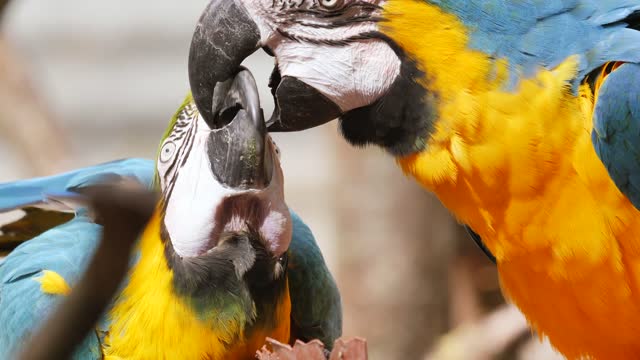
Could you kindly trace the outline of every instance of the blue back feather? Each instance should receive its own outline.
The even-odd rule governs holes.
[[[0,359],[10,359],[13,352],[17,351],[22,343],[43,321],[60,300],[59,296],[44,294],[40,288],[40,283],[35,280],[43,275],[43,269],[57,272],[70,284],[75,283],[84,271],[99,242],[101,227],[84,216],[79,216],[67,223],[52,229],[21,245],[8,256],[0,266]],[[98,337],[94,333],[87,338],[73,359],[101,359]]]
[[[607,76],[599,91],[593,117],[594,127],[592,134],[592,139],[596,152],[606,167],[611,177],[620,191],[626,195],[636,208],[640,209],[640,64],[624,64]]]
[[[470,34],[470,46],[489,55],[493,58],[505,58],[509,60],[511,73],[509,88],[513,89],[521,77],[530,77],[542,67],[553,68],[572,55],[578,55],[580,59],[580,72],[573,85],[575,89],[586,74],[609,61],[640,62],[640,31],[626,28],[626,24],[620,22],[634,12],[640,10],[640,1],[635,0],[426,0],[455,15],[468,27]]]
[[[9,359],[22,343],[42,322],[60,300],[58,296],[45,294],[40,290],[40,283],[35,280],[42,276],[44,270],[54,271],[61,275],[70,285],[74,284],[85,270],[99,242],[102,227],[96,224],[80,210],[73,220],[49,230],[17,247],[9,256],[0,263],[0,359]],[[45,203],[51,195],[71,196],[75,189],[125,177],[132,178],[149,187],[155,170],[153,161],[141,159],[125,159],[85,168],[58,175],[0,184],[0,211],[8,210]],[[76,353],[73,359],[102,359],[98,335],[93,332],[85,341]]]
[[[155,167],[153,161],[145,159],[137,159],[133,158],[114,161],[90,167],[80,169],[57,175],[30,179],[8,183],[0,184],[0,212],[36,204],[47,203],[50,195],[65,194],[79,188],[127,177],[138,181],[150,187],[154,175]]]

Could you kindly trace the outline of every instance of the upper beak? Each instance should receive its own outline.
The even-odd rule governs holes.
[[[189,80],[194,100],[200,113],[210,125],[214,118],[213,97],[216,84],[229,80],[237,73],[243,60],[257,50],[260,45],[260,32],[256,24],[250,17],[240,0],[212,0],[207,6],[198,23],[193,36],[189,55],[188,66]]]
[[[189,57],[189,79],[193,98],[200,113],[210,126],[215,127],[214,91],[218,83],[231,79],[238,70],[243,60],[262,47],[260,30],[240,0],[212,0],[207,6],[198,23],[192,39]],[[298,131],[321,125],[340,116],[342,112],[338,106],[311,86],[294,77],[288,76],[280,77],[277,72],[277,79],[272,79],[273,92],[275,100],[275,110],[268,124],[269,131]]]
[[[213,173],[217,180],[226,187],[239,190],[256,189],[263,189],[270,184],[273,168],[271,154],[265,146],[267,131],[259,101],[258,91],[254,78],[248,70],[242,68],[233,78],[217,85],[212,97],[213,120],[210,125],[213,129],[210,133],[207,142],[208,155]]]

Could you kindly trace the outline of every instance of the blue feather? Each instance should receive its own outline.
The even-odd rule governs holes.
[[[332,346],[335,340],[341,336],[342,326],[342,316],[341,299],[336,283],[326,265],[320,250],[311,231],[298,215],[290,210],[292,215],[293,231],[292,239],[289,250],[289,267],[288,276],[292,308],[292,326],[295,337],[308,341],[319,338],[328,348]]]
[[[35,280],[42,275],[44,270],[54,271],[61,275],[69,284],[73,284],[84,271],[99,242],[101,227],[93,223],[86,217],[80,216],[67,223],[57,227],[21,245],[8,256],[0,265],[0,323],[2,327],[0,334],[0,359],[9,359],[22,343],[46,317],[60,300],[58,296],[44,294],[40,289],[40,283]],[[78,359],[101,359],[98,338],[94,333],[90,335],[73,358]]]
[[[487,0],[481,1],[459,0],[427,0],[448,12],[455,14],[469,29],[470,39],[470,47],[485,53],[492,58],[506,58],[509,62],[511,73],[507,89],[515,89],[521,78],[533,76],[542,67],[551,69],[572,55],[578,55],[580,60],[579,73],[573,84],[576,90],[580,82],[589,72],[610,61],[640,62],[640,31],[628,29],[620,22],[634,12],[640,10],[640,0]]]
[[[136,180],[150,187],[154,174],[154,161],[143,159],[123,159],[52,176],[36,178],[20,181],[0,184],[0,212],[27,206],[48,203],[48,194],[67,194],[73,190],[111,180],[126,177]]]
[[[607,76],[599,90],[593,116],[594,128],[592,134],[592,140],[596,152],[620,191],[633,203],[636,208],[640,209],[640,64],[624,64]]]
[[[64,224],[51,229],[17,247],[0,265],[0,359],[9,359],[22,343],[47,316],[59,301],[59,297],[42,293],[37,278],[43,275],[43,270],[50,270],[58,273],[72,286],[84,272],[99,242],[101,232],[101,228],[79,210],[74,219]],[[0,184],[0,211],[4,211],[48,202],[50,198],[60,198],[77,199],[82,197],[73,191],[86,186],[124,177],[132,178],[149,187],[153,179],[155,168],[153,161],[141,159],[125,159],[85,168],[58,175]],[[94,333],[86,338],[73,359],[102,359],[99,337]],[[100,330],[107,327],[108,322],[104,318],[99,325]],[[137,260],[137,256],[132,256],[131,265]]]

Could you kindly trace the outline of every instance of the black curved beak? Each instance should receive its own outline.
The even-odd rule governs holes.
[[[217,180],[227,187],[240,190],[255,189],[263,189],[269,184],[272,176],[273,167],[271,151],[267,151],[266,142],[267,131],[255,81],[251,73],[243,67],[232,79],[218,83],[213,92],[212,101],[213,116],[210,125],[212,130],[207,141],[208,154],[212,171]]]
[[[192,94],[197,107],[206,122],[215,127],[214,91],[218,83],[226,81],[233,77],[238,71],[243,60],[260,48],[260,30],[240,0],[212,0],[207,6],[200,19],[193,36],[190,50],[188,66],[189,78]],[[276,67],[272,81],[272,85],[276,108],[268,124],[269,131],[300,131],[324,124],[340,116],[341,112],[339,107],[314,88],[294,77],[286,76],[281,79]]]
[[[257,50],[260,45],[260,32],[257,26],[239,0],[212,0],[207,6],[200,18],[194,33],[189,54],[188,67],[189,78],[192,94],[197,107],[204,118],[211,126],[214,119],[213,98],[217,84],[231,79],[238,71],[243,60]]]
[[[274,97],[275,109],[267,125],[270,132],[288,132],[305,130],[311,128],[322,125],[334,119],[338,118],[341,114],[340,108],[332,101],[311,86],[294,77],[289,76],[281,77],[277,67],[272,74],[269,85],[272,89],[272,93]]]

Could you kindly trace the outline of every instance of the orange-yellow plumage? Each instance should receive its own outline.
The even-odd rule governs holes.
[[[504,61],[493,62],[483,53],[469,49],[466,29],[455,17],[426,2],[409,0],[390,0],[385,6],[387,22],[383,24],[385,32],[407,52],[427,74],[425,84],[439,96],[438,121],[425,151],[398,159],[401,168],[435,193],[459,220],[469,225],[480,235],[497,259],[503,291],[525,314],[534,327],[549,337],[554,346],[570,358],[589,355],[599,359],[628,359],[640,355],[640,288],[640,214],[614,184],[594,150],[591,140],[592,114],[595,100],[589,85],[581,85],[578,97],[571,91],[570,82],[577,74],[577,60],[571,57],[552,70],[540,69],[536,75],[520,82],[515,91],[504,91],[507,68]]]

